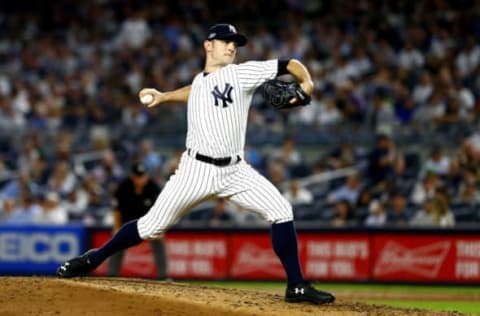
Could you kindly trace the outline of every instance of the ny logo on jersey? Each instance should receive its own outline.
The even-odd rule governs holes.
[[[215,99],[215,106],[219,106],[219,102],[221,99],[223,108],[227,107],[228,103],[232,103],[233,101],[231,97],[231,95],[233,88],[229,83],[226,83],[223,92],[219,90],[218,86],[215,86],[213,91],[211,92]]]

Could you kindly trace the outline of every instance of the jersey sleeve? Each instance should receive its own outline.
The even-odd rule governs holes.
[[[251,61],[240,64],[237,67],[238,78],[241,85],[243,89],[248,90],[253,90],[255,89],[266,81],[274,78],[277,76],[278,68],[278,62],[275,58],[275,60],[261,61]]]

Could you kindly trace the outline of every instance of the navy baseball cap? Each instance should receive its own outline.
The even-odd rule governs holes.
[[[247,39],[244,35],[237,33],[236,29],[233,25],[229,24],[215,24],[209,28],[208,33],[207,40],[211,40],[216,39],[226,40],[230,39],[237,43],[237,46],[243,46],[247,43]]]
[[[144,164],[140,162],[136,162],[132,164],[131,168],[131,172],[136,175],[144,175],[146,172],[146,168]]]

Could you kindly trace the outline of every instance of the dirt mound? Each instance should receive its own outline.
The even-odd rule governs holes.
[[[235,316],[254,315],[286,315],[290,316],[311,315],[334,316],[354,316],[358,315],[373,316],[387,315],[430,316],[441,316],[465,315],[457,312],[436,312],[417,309],[402,309],[379,305],[369,305],[348,300],[339,296],[335,304],[319,306],[307,304],[288,304],[284,302],[282,294],[270,292],[219,288],[139,279],[101,278],[78,278],[69,280],[43,277],[1,277],[0,282],[0,315],[64,315],[75,316],[94,315],[98,316],[107,315],[123,316],[148,315],[216,316],[221,315]]]

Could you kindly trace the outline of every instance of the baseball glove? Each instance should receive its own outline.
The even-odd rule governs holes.
[[[261,86],[261,91],[264,98],[266,102],[270,104],[274,107],[278,109],[286,109],[295,107],[308,105],[311,101],[311,97],[303,90],[298,82],[286,82],[281,80],[275,79],[267,81]],[[295,102],[291,103],[293,98],[296,98]]]

